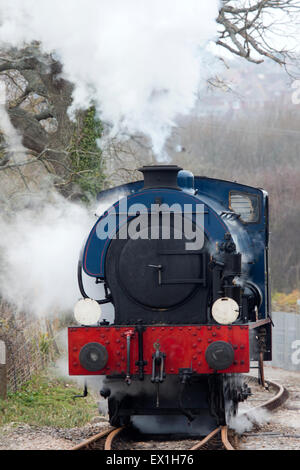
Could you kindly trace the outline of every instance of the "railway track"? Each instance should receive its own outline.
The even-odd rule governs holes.
[[[190,451],[203,450],[220,450],[222,449],[231,451],[235,450],[229,441],[228,436],[228,426],[220,426],[214,430],[204,438],[196,444],[189,449]]]
[[[111,428],[111,427],[83,441],[69,450],[82,450],[111,450],[111,444],[116,435],[121,432],[125,428]]]
[[[127,427],[114,428],[110,427],[102,432],[93,436],[70,449],[71,450],[112,450],[115,445],[116,439],[122,432],[126,431]],[[197,443],[192,445],[192,447],[187,447],[185,450],[189,451],[218,449],[231,450],[235,450],[235,448],[230,441],[228,435],[228,426],[219,426]],[[281,385],[272,381],[266,381],[267,386],[275,391],[275,394],[268,400],[243,412],[242,415],[247,417],[250,421],[255,419],[253,418],[258,410],[273,410],[277,408],[286,401],[288,394],[287,390]],[[247,378],[250,382],[258,379],[247,375]]]
[[[288,391],[280,384],[276,382],[272,381],[266,381],[266,384],[269,389],[272,387],[275,392],[273,396],[268,400],[243,412],[243,415],[248,417],[250,419],[253,414],[258,410],[267,410],[271,411],[277,408],[283,404],[287,400],[288,396]],[[258,382],[256,378],[252,376],[247,376],[248,382]]]
[[[110,451],[117,437],[122,431],[126,431],[126,427],[122,427],[118,428],[110,428],[100,433],[93,436],[70,449],[71,450],[105,450]],[[204,438],[196,444],[185,450],[198,450],[205,447],[211,441],[215,438],[212,443],[212,448],[219,449],[222,445],[225,450],[234,450],[234,448],[229,441],[228,436],[228,430],[227,426],[220,426],[214,430]],[[219,434],[219,439],[216,438]]]

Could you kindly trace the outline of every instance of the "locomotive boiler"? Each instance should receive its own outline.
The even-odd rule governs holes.
[[[80,325],[69,327],[69,375],[99,376],[99,392],[107,400],[110,423],[114,426],[131,424],[145,432],[205,433],[216,426],[225,424],[237,410],[238,404],[249,396],[250,390],[243,380],[243,374],[249,372],[250,361],[256,361],[262,375],[263,361],[271,360],[271,320],[269,312],[268,271],[268,195],[264,190],[231,182],[197,176],[174,165],[159,165],[140,168],[145,179],[100,192],[99,199],[116,200],[99,218],[90,233],[81,254],[78,269],[78,279],[82,297],[75,307],[75,317]],[[87,278],[94,280],[100,295],[88,296],[84,282]],[[107,322],[100,310],[108,303],[113,306],[114,318]]]

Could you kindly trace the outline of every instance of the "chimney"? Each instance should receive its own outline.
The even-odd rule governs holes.
[[[181,190],[177,183],[177,178],[178,172],[183,169],[175,165],[154,165],[152,166],[144,166],[138,170],[143,173],[144,177],[144,189],[148,189],[161,188]]]

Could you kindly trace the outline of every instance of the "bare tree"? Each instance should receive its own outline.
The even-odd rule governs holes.
[[[49,174],[55,186],[66,196],[80,196],[81,192],[74,180],[81,176],[86,178],[92,170],[73,168],[71,158],[74,148],[83,137],[82,132],[84,124],[85,112],[78,112],[75,121],[71,120],[68,114],[68,109],[72,101],[73,85],[61,77],[62,65],[50,54],[42,53],[37,42],[22,49],[12,49],[0,52],[0,80],[5,80],[8,98],[6,106],[6,111],[13,126],[21,136],[23,145],[26,153],[26,158],[20,161],[16,161],[14,152],[6,145],[0,129],[0,174],[18,174],[21,178],[25,190],[30,190],[30,183],[36,175],[35,168],[39,167],[43,173]],[[76,151],[80,154],[79,146]]]
[[[266,57],[282,65],[287,65],[288,60],[293,60],[297,57],[292,48],[292,46],[279,48],[272,43],[276,37],[286,38],[289,43],[288,37],[294,33],[288,30],[292,25],[296,28],[299,17],[300,6],[298,0],[244,0],[240,2],[229,0],[222,0],[222,4],[217,21],[220,26],[220,34],[217,44],[227,49],[230,53],[240,56],[247,60],[258,64],[264,61]]]
[[[60,77],[62,70],[61,64],[50,55],[41,54],[37,43],[21,50],[13,49],[0,57],[0,74],[5,76],[19,88],[19,93],[15,100],[9,103],[8,112],[13,125],[22,133],[24,146],[34,153],[40,153],[54,141],[58,151],[67,145],[72,126],[67,114],[67,110],[71,102],[72,85]],[[48,132],[42,124],[51,118],[55,123],[55,132]],[[14,77],[15,70],[23,76],[23,86]],[[40,106],[30,109],[29,103],[32,98]]]

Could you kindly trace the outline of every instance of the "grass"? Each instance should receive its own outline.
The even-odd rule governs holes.
[[[36,375],[17,392],[8,394],[7,400],[0,400],[0,426],[11,423],[18,424],[28,424],[34,426],[49,426],[61,428],[69,428],[82,426],[89,422],[91,418],[98,415],[97,404],[95,398],[91,395],[85,398],[80,398],[74,399],[74,395],[82,395],[82,389],[78,389],[76,385],[67,383],[63,380],[43,375]]]

